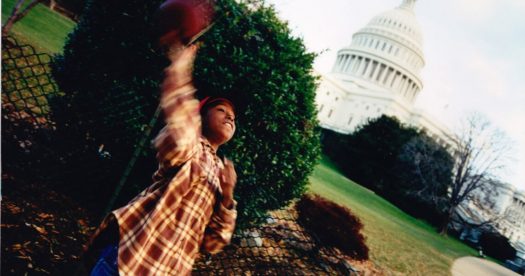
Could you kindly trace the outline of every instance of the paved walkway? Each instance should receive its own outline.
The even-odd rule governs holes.
[[[456,259],[452,265],[451,272],[453,276],[515,276],[520,275],[500,265],[490,261],[484,259],[472,257],[461,257],[463,258]]]

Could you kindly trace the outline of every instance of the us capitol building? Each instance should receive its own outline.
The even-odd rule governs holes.
[[[384,114],[398,118],[403,123],[425,129],[428,134],[441,144],[445,146],[451,146],[451,135],[447,128],[437,121],[429,117],[421,110],[415,108],[414,103],[423,87],[420,73],[425,63],[422,47],[422,33],[414,12],[415,0],[404,0],[400,6],[376,16],[363,28],[353,35],[351,44],[339,50],[332,72],[321,77],[321,82],[317,92],[316,100],[318,108],[318,116],[321,126],[342,133],[350,133],[358,126],[365,123],[368,119],[378,117]]]
[[[354,34],[350,45],[339,50],[331,73],[321,76],[321,81],[316,94],[316,102],[318,109],[318,118],[322,127],[346,134],[351,132],[369,119],[378,117],[384,114],[398,118],[403,123],[425,130],[427,134],[449,150],[453,151],[453,136],[445,126],[428,116],[421,110],[414,107],[414,102],[424,86],[420,74],[425,62],[422,46],[422,33],[414,12],[415,0],[403,0],[400,6],[375,16],[367,25]],[[525,195],[523,191],[515,191],[510,185],[501,183],[493,186],[498,192],[496,213],[506,212],[505,219],[499,221],[496,227],[500,233],[509,238],[518,249],[518,254],[525,260]],[[471,203],[466,203],[466,209],[473,208],[471,213],[484,213]],[[474,220],[483,220],[479,217]]]

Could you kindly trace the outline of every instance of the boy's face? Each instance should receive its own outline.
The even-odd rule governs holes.
[[[221,145],[229,141],[233,136],[236,128],[235,123],[235,114],[231,106],[227,104],[220,103],[209,108],[206,113],[206,118],[204,118],[204,127],[203,132],[206,137],[211,141],[219,145]]]

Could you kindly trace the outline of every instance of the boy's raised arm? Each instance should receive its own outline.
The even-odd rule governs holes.
[[[177,49],[175,45],[168,55],[171,62],[170,66],[165,69],[165,78],[162,85],[161,92],[161,99],[160,103],[165,116],[166,125],[159,134],[153,141],[154,145],[157,150],[157,158],[160,164],[166,169],[177,166],[190,159],[197,149],[198,139],[201,129],[201,120],[198,110],[198,102],[194,96],[195,89],[192,83],[192,67],[197,48],[196,46],[192,46]]]

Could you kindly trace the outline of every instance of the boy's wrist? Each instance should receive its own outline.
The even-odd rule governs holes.
[[[234,201],[232,197],[228,196],[226,196],[222,198],[222,202],[221,203],[225,208],[229,209],[233,209],[234,205]]]

